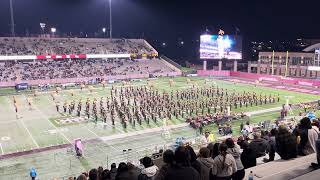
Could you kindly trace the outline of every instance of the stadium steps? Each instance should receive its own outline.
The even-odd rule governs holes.
[[[14,74],[16,75],[17,79],[17,81],[21,81],[21,74],[20,74],[18,69],[14,69]]]
[[[287,180],[297,178],[297,179],[302,178],[304,177],[302,176],[308,176],[308,174],[313,173],[312,171],[313,169],[309,167],[311,163],[316,161],[316,154],[311,154],[311,155],[300,157],[290,160],[283,160],[279,159],[272,162],[266,163],[247,169],[246,170],[246,177],[243,179],[248,179],[248,176],[251,170],[255,175],[254,179],[269,180]],[[320,179],[318,175],[316,179]],[[314,180],[312,179],[307,179],[310,180]],[[313,175],[309,175],[314,177]],[[319,171],[318,174],[320,173]]]

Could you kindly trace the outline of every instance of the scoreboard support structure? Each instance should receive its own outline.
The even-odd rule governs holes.
[[[203,62],[203,70],[206,71],[207,69],[207,61],[205,59]]]

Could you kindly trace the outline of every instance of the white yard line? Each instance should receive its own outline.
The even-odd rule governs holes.
[[[97,136],[95,137],[101,139],[101,137],[87,127],[88,126],[82,125],[84,127],[91,133],[95,136]],[[104,141],[102,142],[109,146],[115,151],[120,151],[118,152],[122,151],[116,148]]]
[[[21,122],[22,125],[27,132],[30,137],[35,145],[36,145],[37,148],[39,148],[39,146],[37,142],[36,141],[27,127],[22,119],[23,118],[18,118],[18,121]],[[8,99],[7,97],[6,100],[10,105],[11,103]]]
[[[51,126],[56,129],[57,132],[62,136],[71,144],[73,143],[67,138],[65,134],[60,131],[59,128],[56,127],[49,119],[49,117],[42,112],[40,111],[38,107],[35,106],[37,105],[33,105],[33,108],[37,111],[38,111],[41,116],[48,121]]]
[[[4,153],[3,148],[1,143],[0,142],[1,155],[5,154]]]
[[[38,149],[39,147],[39,145],[38,144],[28,129],[25,124],[23,120],[22,119],[21,117],[20,121],[27,132],[31,138],[33,142],[36,146]]]

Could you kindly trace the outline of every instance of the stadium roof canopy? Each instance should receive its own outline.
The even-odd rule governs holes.
[[[320,43],[315,43],[317,44],[314,44],[310,46],[306,47],[308,48],[303,49],[304,52],[308,52],[313,51],[316,49],[319,49],[320,47]]]

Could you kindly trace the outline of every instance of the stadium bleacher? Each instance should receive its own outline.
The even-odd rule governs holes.
[[[88,80],[83,78],[104,78],[105,80],[112,79],[122,79],[148,77],[151,73],[154,76],[171,76],[180,73],[178,68],[175,67],[161,58],[147,58],[146,56],[152,54],[157,54],[157,51],[143,39],[111,39],[52,38],[20,38],[2,37],[0,40],[0,55],[2,59],[0,62],[0,86],[14,86],[14,83],[22,82],[30,82],[30,84],[49,83],[62,83],[62,79],[69,82],[82,82]],[[105,55],[112,55],[108,58],[79,58],[76,54]],[[62,58],[56,59],[46,58],[57,55],[70,55],[71,53],[77,57],[73,59]],[[32,57],[40,56],[46,59],[29,59],[32,54]],[[128,54],[129,56],[125,58],[118,58],[117,55]],[[145,55],[140,58],[130,58],[130,54],[136,57],[136,55]],[[18,60],[12,57],[19,57]],[[28,59],[23,59],[25,55]],[[35,81],[42,80],[39,82]]]
[[[0,37],[0,55],[41,55],[64,54],[111,54],[130,53],[128,54],[157,53],[154,49],[146,44],[143,39],[112,39],[114,40],[106,39],[80,38],[33,38],[19,37],[15,38],[9,37]]]

